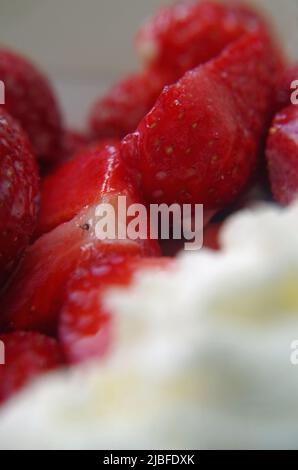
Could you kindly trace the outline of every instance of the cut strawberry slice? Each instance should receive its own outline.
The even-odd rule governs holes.
[[[109,203],[114,205],[116,217],[117,215],[118,196],[125,196],[127,205],[141,202],[136,191],[126,176],[116,148],[109,147],[111,152],[106,164],[101,185],[98,189],[98,199],[88,206],[83,208],[78,214],[69,221],[60,225],[50,232],[39,238],[27,251],[18,270],[2,298],[2,308],[0,321],[6,330],[28,329],[51,333],[55,332],[57,318],[63,297],[65,284],[81,257],[88,256],[94,251],[109,252],[119,249],[123,252],[148,256],[159,255],[158,242],[149,239],[133,241],[129,239],[99,240],[97,229],[98,216],[97,209],[100,203]],[[127,219],[118,221],[126,228]],[[70,206],[73,215],[77,206]],[[121,227],[116,226],[116,238]]]
[[[265,129],[270,120],[274,105],[274,89],[281,65],[280,56],[265,31],[260,30],[247,34],[223,51],[219,57],[189,72],[173,86],[165,88],[153,109],[141,122],[136,133],[125,138],[122,144],[123,156],[135,175],[137,170],[141,175],[141,187],[148,202],[183,203],[203,203],[207,210],[217,210],[234,201],[247,184],[254,170],[261,141]]]
[[[0,366],[0,403],[8,399],[17,391],[39,375],[56,368],[63,363],[63,357],[61,349],[56,340],[36,333],[28,332],[15,332],[15,333],[0,335],[0,341],[4,344],[5,360],[5,364]]]
[[[234,5],[229,6],[207,1],[203,2],[181,2],[162,9],[142,27],[137,36],[136,44],[139,53],[146,65],[145,70],[138,74],[132,75],[120,81],[109,90],[106,95],[98,100],[93,107],[90,116],[90,125],[93,135],[99,137],[112,136],[123,137],[130,132],[134,131],[141,120],[154,104],[165,85],[170,85],[176,81],[187,71],[213,58],[227,46],[237,39],[243,34],[256,29],[258,25],[263,24],[263,19],[258,15],[247,8]]]
[[[283,205],[287,205],[294,200],[298,193],[298,107],[291,104],[291,106],[281,111],[276,115],[269,133],[266,153],[267,157],[270,181],[273,194],[276,200]]]
[[[39,216],[37,231],[37,236],[47,232],[59,225],[72,219],[84,206],[93,204],[100,199],[105,191],[110,190],[106,187],[107,181],[111,189],[114,185],[117,192],[120,180],[123,190],[125,187],[125,175],[123,171],[123,181],[121,181],[121,169],[115,159],[115,155],[118,151],[119,145],[111,141],[109,145],[104,141],[81,151],[74,159],[62,165],[49,175],[43,179],[41,191],[41,208]]]
[[[113,316],[106,308],[103,301],[105,293],[112,287],[124,287],[130,285],[134,276],[139,270],[148,269],[164,269],[171,266],[171,262],[167,258],[145,259],[114,253],[109,255],[99,256],[92,258],[81,264],[72,277],[67,289],[66,300],[62,310],[59,329],[59,335],[68,363],[78,363],[96,357],[102,357],[107,353],[113,341]]]

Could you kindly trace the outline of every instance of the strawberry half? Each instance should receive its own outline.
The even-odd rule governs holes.
[[[266,32],[261,28],[256,31],[246,34],[227,48],[216,58],[184,75],[176,84],[165,88],[152,110],[141,122],[136,132],[128,136],[122,141],[122,154],[133,174],[137,172],[141,175],[141,186],[147,202],[182,203],[203,203],[208,210],[217,210],[232,202],[246,186],[255,168],[259,149],[264,130],[270,120],[274,105],[274,89],[281,65],[280,56]]]
[[[72,218],[68,222],[62,223],[48,233],[40,237],[27,251],[15,276],[1,300],[2,306],[0,322],[5,330],[35,330],[54,334],[57,323],[57,319],[63,298],[65,285],[69,277],[74,270],[80,258],[87,256],[95,251],[102,253],[109,253],[119,249],[127,253],[151,256],[159,255],[159,248],[156,241],[146,240],[99,240],[97,230],[98,218],[96,214],[97,208],[101,203],[108,203],[114,205],[117,218],[117,204],[119,196],[125,196],[127,205],[141,202],[137,193],[127,177],[116,147],[109,146],[109,152],[105,154],[106,164],[97,192],[97,200],[80,210],[76,204],[68,206]],[[126,220],[119,221],[126,228]],[[59,180],[59,184],[63,186],[63,180]],[[116,225],[116,232],[121,228]],[[59,203],[64,204],[63,197]],[[78,214],[74,214],[78,208]]]
[[[112,168],[111,179],[107,181],[111,187],[114,184],[112,180],[116,178],[115,187],[119,186],[121,175],[116,173],[118,164],[114,161],[115,152],[118,152],[119,146],[117,142],[108,144],[105,140],[103,143],[96,144],[82,150],[71,160],[61,165],[54,171],[43,179],[41,189],[41,208],[38,221],[37,236],[42,234],[48,232],[59,225],[72,219],[84,206],[93,204],[99,200],[105,190],[106,177],[110,167]],[[125,176],[123,171],[123,186],[124,188]]]
[[[192,0],[193,1],[180,1],[174,4],[160,9],[155,16],[146,21],[139,31],[136,37],[136,47],[141,58],[147,67],[164,71],[174,82],[187,71],[215,57],[227,46],[239,38],[243,33],[254,30],[263,22],[262,18],[250,9],[234,4],[222,4],[217,2]]]
[[[59,159],[62,135],[62,121],[60,112],[55,95],[46,77],[32,64],[26,59],[6,49],[0,49],[0,80],[4,81],[5,89],[5,109],[14,117],[18,120],[28,135],[35,152],[39,158],[49,160]]]
[[[39,182],[38,173],[32,149],[25,134],[16,121],[12,118],[2,109],[0,109],[0,283],[3,282],[24,249],[27,245],[35,228],[36,223],[39,195]]]
[[[12,395],[38,376],[46,372],[56,368],[63,363],[63,358],[61,349],[56,340],[37,333],[27,332],[15,332],[15,333],[0,335],[0,341],[4,344],[5,356],[5,364],[0,366],[0,404],[12,396]]]
[[[149,259],[129,256],[118,253],[108,255],[92,257],[80,265],[68,284],[65,302],[63,306],[59,326],[59,336],[68,363],[76,363],[103,356],[108,352],[113,342],[113,314],[106,309],[104,303],[104,295],[108,289],[116,287],[124,287],[130,285],[133,278],[139,270],[148,269],[165,269],[171,265],[169,260],[165,258]]]
[[[298,107],[291,104],[291,106],[281,111],[276,115],[269,133],[266,152],[271,188],[274,196],[277,201],[283,205],[287,205],[294,200],[298,193]]]
[[[196,2],[181,2],[162,9],[142,27],[137,36],[136,44],[138,51],[146,65],[145,70],[138,74],[129,76],[112,87],[107,94],[96,102],[90,114],[90,127],[93,135],[98,137],[115,136],[121,138],[135,130],[140,121],[152,107],[165,85],[171,84],[178,80],[185,72],[211,59],[221,52],[226,46],[234,41],[244,33],[255,29],[264,21],[253,12],[243,7],[218,4],[213,2]]]

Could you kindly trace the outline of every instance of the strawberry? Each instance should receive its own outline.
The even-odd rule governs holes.
[[[219,235],[223,225],[223,223],[211,223],[205,228],[204,233],[204,247],[212,250],[217,251],[221,249]]]
[[[246,34],[227,48],[216,58],[184,75],[176,84],[165,88],[152,110],[141,122],[136,132],[126,137],[121,144],[122,155],[133,173],[141,176],[141,186],[147,202],[166,203],[203,203],[206,210],[217,210],[232,202],[246,186],[254,170],[264,129],[271,118],[273,103],[274,88],[281,65],[280,57],[265,31],[261,28],[256,31]]]
[[[40,375],[46,372],[56,368],[63,363],[63,359],[61,350],[56,340],[37,333],[27,332],[16,332],[14,333],[0,335],[0,341],[4,344],[5,356],[5,364],[0,366],[0,403],[2,403],[31,381]]]
[[[89,140],[86,135],[78,131],[69,129],[64,131],[62,140],[61,149],[61,160],[65,161],[69,160],[73,157],[85,147],[89,144]]]
[[[298,65],[296,64],[285,69],[278,81],[276,89],[276,107],[278,111],[290,105],[291,103],[291,98],[294,97],[296,101],[298,96],[297,92],[298,86]],[[293,82],[297,82],[295,83],[293,87]]]
[[[148,71],[130,76],[116,84],[108,91],[106,95],[98,100],[93,107],[90,114],[90,127],[93,135],[98,138],[107,137],[124,137],[128,132],[132,132],[143,117],[153,105],[159,94],[163,86],[165,80],[160,74],[156,74]]]
[[[189,2],[184,1],[162,8],[154,17],[149,19],[141,28],[136,37],[136,46],[140,56],[148,67],[166,71],[175,81],[187,71],[209,60],[217,55],[229,44],[236,40],[245,32],[254,30],[263,20],[257,14],[242,6],[217,3],[213,1],[202,1],[194,0]]]
[[[116,205],[118,201],[118,196],[126,196],[127,205],[140,202],[139,197],[126,175],[120,160],[117,148],[110,146],[109,151],[105,154],[106,162],[105,170],[102,174],[102,180],[98,187],[98,197],[80,210],[78,199],[67,199],[71,203],[68,216],[71,220],[59,224],[56,228],[40,237],[27,251],[15,276],[2,296],[1,302],[2,308],[0,318],[0,323],[5,330],[35,330],[48,333],[55,333],[57,318],[63,297],[66,282],[76,266],[80,258],[88,257],[92,252],[108,253],[119,249],[127,253],[150,256],[159,254],[159,249],[156,241],[146,240],[137,241],[129,240],[98,240],[96,209],[100,203],[108,203]],[[61,215],[58,224],[67,214],[67,211]],[[57,184],[63,185],[63,180],[58,180]],[[53,220],[58,220],[53,211]],[[65,202],[62,197],[60,204]]]
[[[82,263],[72,277],[67,288],[65,302],[63,306],[59,326],[59,335],[68,363],[76,363],[97,357],[101,357],[107,353],[112,343],[114,334],[112,313],[108,311],[104,304],[104,295],[108,289],[118,287],[125,287],[131,284],[133,278],[140,269],[163,269],[170,266],[170,262],[165,258],[144,258],[134,257],[113,253],[109,255],[93,257]]]
[[[104,190],[105,176],[108,170],[110,164],[113,159],[113,154],[119,146],[116,141],[107,146],[107,141],[96,144],[82,150],[71,160],[61,165],[53,172],[44,178],[42,182],[41,193],[41,208],[39,216],[37,231],[38,236],[51,230],[60,224],[70,220],[85,206],[89,204],[94,204]]]
[[[29,137],[36,154],[39,158],[52,160],[59,158],[62,135],[62,125],[60,111],[54,94],[48,81],[33,64],[24,58],[12,52],[5,49],[0,49],[0,80],[4,81],[5,89],[5,109],[14,117],[18,120]]]
[[[212,2],[181,2],[163,9],[152,19],[144,25],[137,36],[136,44],[140,54],[146,63],[146,67],[143,72],[128,77],[112,87],[105,96],[97,101],[90,114],[90,125],[93,135],[98,137],[113,136],[123,137],[128,133],[134,131],[141,120],[154,104],[164,86],[173,83],[190,69],[211,59],[221,52],[226,45],[231,43],[245,32],[255,29],[262,19],[254,13],[242,7],[222,5]]]
[[[0,109],[0,282],[2,282],[28,243],[35,228],[38,207],[39,189],[38,173],[32,149],[25,134],[17,122],[2,109]]]
[[[298,144],[297,140],[298,130],[298,106],[291,105],[278,113],[275,118],[269,133],[266,152],[270,181],[273,194],[276,200],[283,205],[288,205],[298,194]]]

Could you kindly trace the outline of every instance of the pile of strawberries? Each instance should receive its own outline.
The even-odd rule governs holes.
[[[127,204],[140,203],[202,203],[208,212],[223,215],[246,203],[252,187],[258,186],[265,195],[269,179],[274,197],[278,203],[287,204],[295,197],[298,187],[298,108],[290,104],[291,82],[298,77],[298,68],[288,66],[266,22],[259,14],[242,5],[192,1],[179,3],[163,9],[142,27],[136,38],[136,46],[144,64],[142,71],[122,80],[94,105],[90,117],[90,131],[85,136],[65,129],[57,101],[46,78],[28,61],[7,50],[0,49],[0,79],[5,83],[6,103],[0,109],[0,278],[1,286],[0,339],[6,345],[6,366],[0,366],[0,401],[4,400],[33,377],[52,368],[104,356],[113,345],[113,319],[102,301],[105,290],[114,285],[128,286],[135,272],[144,267],[171,269],[172,259],[163,255],[172,251],[153,240],[99,241],[95,233],[95,210],[99,203],[108,202],[116,206],[118,196],[127,196]],[[218,249],[218,225],[212,223],[206,227],[206,245]]]

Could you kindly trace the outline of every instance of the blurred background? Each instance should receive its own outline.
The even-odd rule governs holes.
[[[95,97],[123,73],[135,70],[138,66],[138,61],[133,48],[133,37],[141,22],[160,6],[172,2],[168,0],[6,0],[0,0],[0,42],[22,52],[38,63],[55,82],[58,93],[66,111],[69,124],[81,127],[86,113]],[[297,32],[298,18],[298,0],[247,0],[247,2],[256,4],[271,16],[278,32],[284,39],[288,52],[292,58],[298,58]]]

